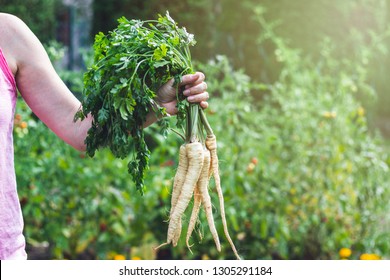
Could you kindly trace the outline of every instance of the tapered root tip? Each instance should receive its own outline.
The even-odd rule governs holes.
[[[237,260],[242,260],[237,251],[235,250],[234,249],[234,253],[235,255]]]
[[[194,244],[190,245],[189,243],[187,243],[187,247],[191,254],[193,254],[193,250],[192,252],[191,248],[193,245]]]
[[[163,243],[153,249],[156,251],[160,249],[160,248],[169,244],[170,244],[170,242],[167,242]]]

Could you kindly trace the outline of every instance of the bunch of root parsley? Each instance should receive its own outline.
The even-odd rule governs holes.
[[[128,165],[128,170],[141,194],[145,191],[144,180],[150,157],[150,152],[145,141],[143,128],[148,114],[153,111],[157,117],[163,117],[167,115],[165,108],[159,106],[155,101],[158,89],[173,77],[177,86],[177,106],[178,110],[176,128],[183,129],[182,137],[185,143],[180,149],[179,167],[174,180],[171,202],[170,218],[166,242],[156,248],[169,244],[176,246],[182,232],[182,217],[192,197],[195,201],[186,238],[186,244],[190,249],[189,241],[202,204],[218,251],[222,250],[215,226],[208,187],[210,176],[214,177],[219,200],[224,232],[236,257],[240,258],[227,229],[222,190],[220,182],[217,152],[217,141],[204,112],[198,104],[188,103],[178,88],[182,75],[194,73],[189,48],[195,44],[194,36],[186,31],[184,27],[180,28],[167,12],[165,16],[159,15],[157,20],[128,20],[123,17],[118,20],[119,24],[117,28],[106,35],[100,33],[96,36],[94,44],[94,63],[84,75],[84,98],[81,109],[75,114],[75,119],[83,119],[90,114],[94,117],[86,139],[87,153],[92,158],[98,148],[108,147],[116,157],[123,159],[131,155]],[[170,128],[168,122],[163,119],[159,122],[165,135]]]

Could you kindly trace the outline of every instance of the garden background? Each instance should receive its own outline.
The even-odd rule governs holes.
[[[173,18],[195,35],[198,44],[191,49],[197,68],[206,74],[211,98],[207,114],[218,138],[221,175],[229,228],[240,254],[246,259],[390,259],[390,178],[389,174],[390,100],[388,77],[390,41],[390,0],[298,0],[294,1],[282,0],[210,0],[152,1],[130,0],[0,0],[0,11],[12,13],[23,19],[44,44],[58,71],[77,97],[81,98],[83,73],[91,62],[93,38],[96,32],[114,29],[118,17],[149,19],[168,10]],[[64,144],[36,118],[20,98],[15,118],[15,163],[19,193],[25,221],[25,233],[30,258],[71,259],[234,259],[228,244],[221,233],[222,253],[215,251],[206,223],[199,224],[197,229],[203,233],[203,241],[194,236],[191,255],[182,239],[176,248],[167,247],[157,253],[152,248],[165,240],[172,179],[177,163],[180,140],[174,133],[164,139],[153,126],[147,129],[149,146],[153,150],[146,182],[147,188],[144,196],[139,195],[127,172],[126,162],[113,158],[109,151],[102,150],[92,159]],[[214,210],[218,232],[223,232],[217,204]],[[212,201],[217,201],[216,193],[212,193]]]

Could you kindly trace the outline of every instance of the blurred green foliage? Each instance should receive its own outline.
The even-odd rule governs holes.
[[[28,25],[31,29],[39,38],[41,40],[45,42],[56,38],[56,17],[59,1],[57,0],[0,0],[0,12],[10,13],[19,17],[23,19]]]
[[[277,0],[243,0],[239,2],[232,0],[183,0],[179,1],[157,0],[144,1],[140,0],[116,0],[108,2],[103,0],[95,0],[93,5],[94,13],[93,33],[111,30],[116,24],[116,19],[120,16],[124,15],[129,18],[153,18],[156,13],[164,13],[168,9],[172,16],[181,24],[187,27],[189,31],[195,34],[198,42],[197,46],[193,50],[193,57],[198,60],[204,62],[218,54],[226,55],[236,69],[243,68],[253,81],[272,83],[278,79],[281,69],[274,59],[275,44],[270,41],[262,45],[257,44],[258,35],[266,31],[257,22],[253,12],[256,8],[260,6],[267,10],[264,18],[274,26],[276,33],[288,40],[291,46],[297,48],[315,58],[319,58],[322,50],[317,46],[325,38],[329,38],[336,45],[333,53],[334,59],[349,59],[354,61],[358,52],[368,44],[372,43],[372,33],[381,34],[387,33],[390,25],[390,2],[386,0],[347,0],[343,1],[333,0]],[[390,104],[389,86],[387,82],[387,70],[390,60],[387,47],[390,43],[390,38],[386,37],[376,54],[366,67],[368,74],[367,83],[374,87],[377,93],[375,99],[362,96],[360,101],[371,108],[367,111],[370,127],[380,127],[383,134],[390,136],[390,129],[387,125],[390,114],[387,104]]]
[[[291,46],[286,39],[276,33],[277,29],[273,23],[266,20],[264,10],[258,7],[254,12],[254,17],[262,32],[255,34],[257,46],[274,45],[276,50],[268,57],[281,69],[273,82],[259,83],[250,78],[244,70],[237,70],[226,56],[217,56],[208,62],[199,62],[196,68],[205,72],[212,97],[207,114],[218,140],[221,175],[228,225],[239,252],[245,259],[337,259],[341,248],[352,248],[352,259],[357,259],[361,253],[374,253],[383,258],[390,258],[389,181],[389,156],[383,149],[383,140],[368,131],[367,110],[357,96],[375,96],[376,91],[368,81],[369,77],[367,66],[376,55],[385,37],[372,34],[373,43],[354,53],[354,59],[339,59],[335,53],[339,51],[336,42],[326,37],[318,45],[318,56],[309,55],[301,49]],[[129,258],[164,258],[189,259],[193,258],[234,259],[224,236],[213,185],[211,184],[211,195],[214,202],[217,230],[221,233],[222,253],[216,252],[205,222],[197,227],[204,237],[202,241],[195,235],[192,256],[181,240],[176,248],[165,248],[156,255],[152,248],[165,240],[169,210],[171,185],[177,163],[180,140],[174,133],[163,139],[156,127],[148,127],[148,143],[152,151],[146,182],[147,188],[144,196],[140,196],[127,173],[125,162],[114,158],[107,150],[100,151],[91,159],[67,146],[31,115],[25,104],[19,101],[15,125],[15,163],[28,243],[32,245],[48,244],[52,258],[86,258],[109,259],[119,254]],[[257,95],[253,92],[261,92],[262,102],[256,102]]]
[[[338,248],[349,247],[357,254],[366,251],[375,252],[384,257],[388,256],[390,242],[388,213],[389,209],[389,156],[384,153],[381,140],[368,134],[365,110],[355,96],[357,92],[374,93],[367,83],[365,64],[366,55],[376,53],[375,47],[365,49],[354,61],[334,59],[334,44],[326,39],[319,47],[321,55],[317,61],[304,54],[301,50],[289,47],[285,40],[275,34],[272,28],[264,19],[262,9],[257,9],[257,19],[266,32],[262,32],[261,43],[271,42],[277,46],[274,57],[282,69],[278,80],[271,84],[252,85],[266,92],[262,105],[256,104],[249,93],[248,79],[245,75],[234,72],[223,56],[203,67],[210,79],[208,85],[220,91],[220,97],[211,101],[211,107],[216,113],[211,125],[217,128],[216,135],[220,135],[222,162],[221,168],[225,189],[230,195],[229,205],[235,205],[229,215],[232,224],[240,225],[236,232],[242,237],[241,250],[250,252],[250,258],[315,259],[333,259],[338,257]]]
[[[19,192],[25,218],[25,235],[29,244],[35,246],[48,244],[52,258],[97,258],[104,259],[109,257],[110,252],[119,252],[125,255],[129,253],[130,246],[138,245],[140,240],[156,227],[162,227],[164,207],[157,198],[163,193],[167,196],[166,190],[168,183],[157,179],[165,177],[174,170],[155,167],[159,170],[159,176],[154,176],[151,170],[150,178],[156,181],[144,197],[135,192],[135,188],[128,175],[125,162],[115,159],[109,151],[102,151],[92,159],[66,145],[52,133],[40,122],[31,117],[23,102],[18,102],[18,113],[27,124],[27,128],[15,127],[15,153],[17,158],[15,163],[18,180]],[[168,148],[173,150],[174,146]]]

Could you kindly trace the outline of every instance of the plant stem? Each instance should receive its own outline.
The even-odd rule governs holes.
[[[206,134],[209,136],[214,135],[213,131],[208,121],[205,113],[203,109],[199,107],[199,112],[201,121],[206,131]]]
[[[177,130],[173,128],[170,128],[170,130],[180,137],[184,142],[185,140],[185,138],[182,133],[181,133]]]
[[[186,142],[189,143],[197,142],[199,140],[198,133],[198,121],[199,117],[198,110],[198,104],[189,104],[187,108],[187,119],[186,138]]]

